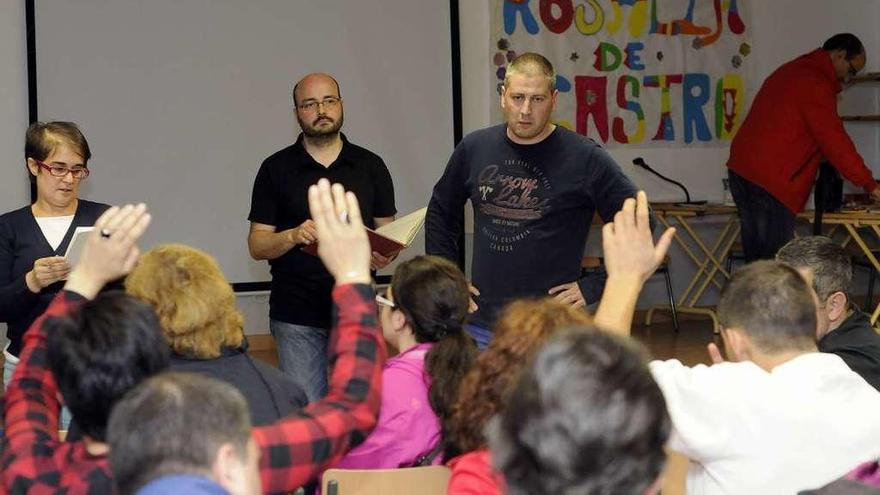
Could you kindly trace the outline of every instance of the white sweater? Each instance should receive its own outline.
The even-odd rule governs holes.
[[[855,373],[836,355],[816,352],[802,355],[778,366],[768,373],[752,362],[724,363],[709,367],[702,365],[690,368],[675,360],[651,362],[650,368],[665,397],[674,426],[670,448],[690,458],[692,462],[688,475],[688,494],[793,494],[801,490],[819,487],[843,475],[860,463],[880,456],[880,394]]]

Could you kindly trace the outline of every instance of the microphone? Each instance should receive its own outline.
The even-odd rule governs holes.
[[[644,169],[665,181],[669,182],[678,186],[684,191],[687,200],[683,203],[675,203],[678,205],[702,205],[707,203],[707,200],[692,201],[690,197],[689,192],[683,184],[667,177],[661,174],[647,164],[642,157],[638,157],[633,160],[633,164]]]

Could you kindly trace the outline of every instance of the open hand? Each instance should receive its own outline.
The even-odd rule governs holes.
[[[649,278],[663,261],[674,236],[675,229],[670,227],[662,235],[655,245],[653,239],[649,219],[649,209],[647,197],[643,191],[638,191],[636,199],[626,199],[621,210],[616,213],[613,222],[606,223],[602,230],[603,249],[605,265],[609,280],[613,277],[632,278],[642,283]]]
[[[151,218],[144,204],[119,206],[112,207],[102,214],[96,222],[94,230],[90,233],[81,257],[68,279],[65,289],[75,291],[88,298],[93,298],[106,283],[118,279],[127,274],[133,269],[139,256],[139,250],[136,243],[146,230]],[[105,237],[102,232],[109,233]]]
[[[316,226],[318,246],[318,255],[328,270],[334,277],[337,285],[349,283],[371,283],[370,271],[371,251],[369,241],[354,192],[346,192],[341,184],[331,184],[325,179],[321,179],[317,184],[310,187],[308,195],[310,212]]]

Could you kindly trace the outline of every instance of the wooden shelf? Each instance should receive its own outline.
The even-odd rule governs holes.
[[[841,120],[845,122],[880,122],[880,115],[861,115],[857,116],[841,116]]]

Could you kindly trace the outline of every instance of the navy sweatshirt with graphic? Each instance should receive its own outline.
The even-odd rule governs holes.
[[[592,140],[559,126],[547,138],[537,144],[519,145],[506,136],[506,125],[502,124],[471,133],[455,149],[442,176],[434,188],[426,219],[426,253],[457,260],[458,240],[462,230],[461,213],[466,200],[472,200],[475,218],[472,269],[472,283],[482,294],[475,299],[480,309],[471,316],[470,324],[490,328],[498,309],[515,298],[546,296],[549,288],[577,280],[588,304],[598,300],[604,283],[581,278],[581,261],[594,213],[598,213],[604,222],[611,221],[626,198],[635,196],[637,189],[607,152]]]

